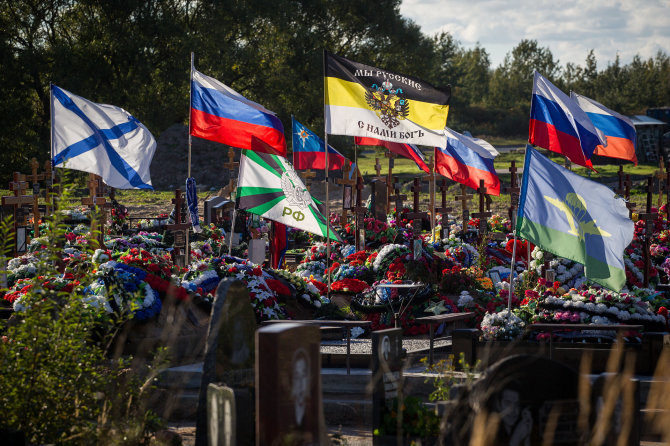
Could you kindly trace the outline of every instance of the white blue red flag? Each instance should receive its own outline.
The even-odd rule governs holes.
[[[425,157],[415,144],[400,143],[381,140],[375,138],[363,137],[355,137],[355,144],[362,146],[374,146],[385,147],[390,151],[406,158],[412,159],[420,169],[428,173],[431,171],[425,161]]]
[[[99,175],[107,185],[120,189],[153,189],[150,177],[150,166],[156,147],[156,142],[149,130],[130,114],[121,108],[110,105],[94,103],[60,88],[52,84],[51,90],[52,124],[52,162],[55,167],[64,167],[87,172]]]
[[[483,179],[487,194],[499,196],[500,192],[500,182],[494,167],[494,159],[498,154],[497,150],[489,143],[480,139],[466,136],[445,127],[445,134],[447,138],[446,148],[435,147],[435,163],[436,172],[459,183],[464,184],[474,189],[478,188]]]
[[[286,146],[282,122],[274,114],[261,105],[247,99],[229,87],[215,79],[193,69],[191,85],[191,135],[242,149],[257,150],[265,150],[281,156],[286,156]]]
[[[590,119],[577,103],[555,86],[546,78],[535,71],[534,77],[530,119],[529,126],[529,142],[536,146],[565,155],[574,163],[586,167],[593,168],[590,159],[598,145],[606,145],[606,141],[598,133]]]
[[[571,92],[571,97],[586,113],[593,123],[596,129],[606,138],[607,146],[598,145],[593,153],[600,156],[610,157],[628,160],[637,165],[638,162],[636,156],[636,132],[632,121],[627,117],[607,108],[603,105],[591,99],[573,92]]]
[[[324,141],[309,129],[296,120],[292,118],[292,130],[293,136],[292,140],[293,154],[293,166],[295,170],[308,169],[326,169],[326,154],[324,149],[325,145]],[[341,169],[346,158],[329,144],[328,146],[328,170],[334,170]]]

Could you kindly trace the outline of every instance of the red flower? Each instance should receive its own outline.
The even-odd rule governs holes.
[[[661,306],[658,310],[657,314],[662,315],[667,319],[669,313],[667,308],[663,306]]]
[[[275,292],[280,295],[289,296],[291,295],[291,292],[288,287],[281,282],[281,281],[273,279],[266,279],[266,282],[269,288]]]

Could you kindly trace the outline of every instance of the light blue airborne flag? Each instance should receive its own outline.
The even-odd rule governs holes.
[[[121,189],[152,189],[149,169],[156,147],[156,142],[149,130],[130,114],[121,108],[110,105],[94,103],[60,88],[52,84],[51,90],[52,124],[52,162],[55,167],[64,167],[100,175],[107,185]]]
[[[531,147],[527,146],[524,166],[523,181],[517,219],[517,234],[551,253],[584,264],[587,278],[616,291],[622,288],[626,281],[623,251],[633,239],[634,225],[629,218],[625,202],[607,187],[576,174],[551,161]]]

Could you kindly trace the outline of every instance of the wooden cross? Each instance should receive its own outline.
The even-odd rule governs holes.
[[[469,219],[469,213],[468,202],[472,197],[472,195],[466,193],[467,186],[460,183],[461,195],[455,197],[455,199],[461,201],[462,212],[463,228],[463,233],[465,234],[467,227]]]
[[[356,232],[355,236],[356,246],[357,251],[365,249],[365,237],[360,235],[361,230],[364,230],[364,224],[365,214],[367,210],[362,204],[362,196],[364,187],[362,175],[357,175],[357,182],[356,187],[357,191],[356,198],[356,204],[354,211],[356,215],[355,222],[355,228]]]
[[[9,205],[13,206],[13,216],[15,240],[15,247],[14,252],[18,254],[18,237],[16,237],[19,226],[25,224],[25,217],[23,217],[21,222],[18,221],[18,209],[25,204],[32,204],[34,199],[32,195],[27,195],[28,183],[25,179],[25,175],[21,174],[18,172],[14,172],[13,177],[13,181],[9,183],[9,189],[15,194],[8,196],[2,196],[2,206]]]
[[[508,215],[511,223],[514,227],[516,213],[518,206],[520,194],[520,188],[517,181],[517,169],[514,160],[512,160],[511,165],[509,169],[510,175],[510,186],[503,189],[505,192],[510,194],[510,206],[508,210]]]
[[[629,174],[628,173],[625,177],[625,182],[624,197],[626,201],[626,206],[629,210],[629,218],[632,217],[632,214],[635,207],[635,204],[630,201],[630,200],[631,179]]]
[[[383,179],[382,175],[381,174],[381,166],[379,158],[375,158],[376,161],[375,166],[376,176],[375,178],[379,179]]]
[[[388,211],[391,207],[391,197],[394,191],[393,179],[392,175],[392,171],[394,167],[394,162],[395,154],[392,152],[386,150],[385,155],[388,159],[388,169],[386,181],[387,189],[387,204],[386,208]]]
[[[473,217],[480,218],[479,231],[479,235],[480,241],[483,240],[487,231],[487,217],[490,217],[493,213],[485,211],[485,204],[486,200],[487,190],[485,186],[483,178],[480,182],[479,188],[476,189],[479,195],[479,212],[473,214]]]
[[[448,221],[448,213],[452,211],[452,207],[447,207],[447,195],[446,195],[448,187],[447,183],[446,178],[442,178],[441,182],[439,187],[441,192],[441,206],[436,208],[436,212],[442,214],[442,227],[441,231],[440,238],[446,238],[448,235],[448,229],[447,225]]]
[[[353,200],[353,188],[357,183],[356,179],[357,175],[353,179],[349,179],[349,173],[351,169],[351,163],[349,160],[345,160],[342,167],[342,179],[336,179],[335,182],[343,186],[343,199],[342,203],[341,224],[343,226],[348,223],[348,210],[352,209],[351,202],[349,208],[345,207],[345,200],[347,197],[347,188],[349,191],[349,200]]]
[[[175,198],[172,199],[172,202],[175,206],[175,223],[166,225],[165,228],[170,231],[174,231],[173,256],[173,262],[183,268],[186,265],[188,260],[188,246],[186,246],[186,230],[187,232],[191,224],[182,221],[182,208],[184,201],[181,189],[175,189]],[[234,221],[231,224],[231,238],[233,235]]]
[[[654,174],[658,179],[658,197],[657,206],[659,210],[662,205],[663,197],[663,192],[664,184],[668,178],[668,174],[665,169],[663,157],[660,160],[660,165],[659,170]]]
[[[618,181],[618,187],[615,191],[616,194],[622,197],[624,196],[624,178],[623,165],[620,165],[617,173]]]
[[[429,207],[431,214],[434,214],[435,206],[435,181],[434,164],[433,157],[432,154],[429,158],[429,164],[428,162],[429,172],[426,177],[429,183]],[[431,220],[432,223],[432,217]]]
[[[310,191],[312,180],[316,175],[316,172],[311,171],[311,169],[307,169],[307,170],[300,172],[299,171],[299,175],[303,180],[305,185],[308,191]]]
[[[88,186],[89,190],[89,197],[82,198],[81,202],[85,205],[88,205],[91,211],[91,232],[93,235],[96,231],[100,232],[96,235],[96,239],[100,248],[104,247],[104,228],[106,217],[106,212],[105,212],[107,201],[102,195],[103,184],[101,179],[98,175],[90,173],[89,176]],[[96,207],[100,207],[99,228],[98,230],[96,220],[94,217],[96,211]]]
[[[228,154],[228,162],[224,163],[224,167],[228,169],[229,173],[229,197],[232,202],[233,198],[233,192],[235,185],[235,176],[234,174],[240,163],[234,161],[235,154],[235,150],[231,147],[229,147]]]
[[[33,195],[33,219],[34,237],[39,237],[39,221],[41,217],[39,209],[39,203],[40,187],[39,182],[50,178],[51,173],[50,170],[51,163],[47,161],[45,164],[45,168],[45,172],[38,174],[39,163],[36,158],[32,158],[31,163],[32,175],[25,176],[27,180],[32,183]],[[46,166],[50,167],[46,170]]]
[[[653,189],[653,176],[648,176],[647,192],[646,213],[639,214],[639,219],[645,221],[645,233],[643,253],[644,257],[644,287],[649,286],[649,281],[651,265],[650,253],[651,237],[653,234],[653,223],[658,217],[658,213],[652,213]]]
[[[413,212],[408,214],[408,217],[413,220],[413,225],[414,235],[417,236],[421,233],[423,221],[423,218],[427,216],[427,212],[420,212],[420,206],[419,202],[421,189],[421,180],[415,177],[414,180],[413,185],[411,189],[413,193]]]
[[[389,196],[389,200],[393,200],[396,211],[396,220],[399,219],[404,207],[403,200],[407,199],[407,195],[401,194],[400,188],[400,184],[396,178],[394,178],[394,182],[392,183],[394,194]]]

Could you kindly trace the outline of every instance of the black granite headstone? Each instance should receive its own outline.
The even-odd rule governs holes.
[[[236,403],[236,431],[237,445],[254,444],[253,408],[255,347],[254,334],[257,327],[255,315],[250,303],[248,290],[242,282],[227,278],[219,282],[212,308],[206,346],[196,423],[196,445],[207,445],[207,390],[210,383],[219,382],[233,389]]]
[[[321,395],[320,335],[318,326],[292,323],[283,323],[262,327],[256,333],[256,445],[312,445],[327,443],[323,418]]]
[[[554,445],[581,445],[585,434],[579,427],[580,406],[578,398],[578,372],[560,363],[547,358],[522,355],[508,357],[487,369],[483,378],[476,382],[470,391],[462,392],[448,417],[450,424],[450,436],[456,446],[468,445],[474,433],[475,419],[479,416],[487,416],[489,421],[487,426],[497,426],[497,430],[492,434],[494,439],[493,444],[504,446],[525,446],[546,444],[545,440]]]
[[[385,411],[391,408],[394,400],[401,397],[402,389],[402,365],[404,356],[402,346],[402,328],[397,328],[373,331],[371,336],[372,346],[372,367],[371,365],[373,390],[372,398],[373,408],[372,416],[373,432],[381,427]]]

